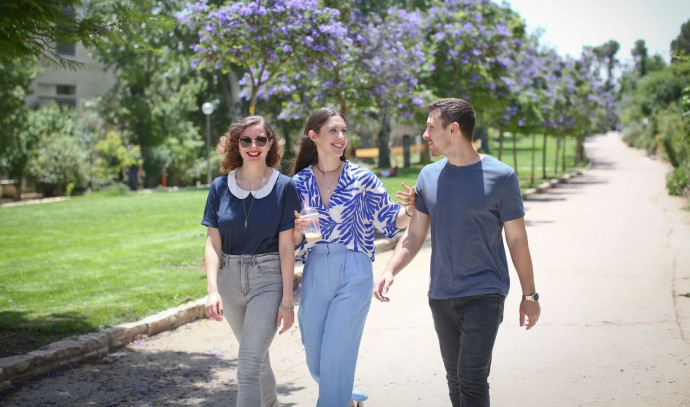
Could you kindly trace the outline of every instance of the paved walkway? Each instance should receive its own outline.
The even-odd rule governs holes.
[[[669,167],[623,145],[616,134],[591,139],[586,148],[595,165],[582,176],[526,201],[528,231],[543,311],[539,324],[528,333],[518,327],[519,284],[513,270],[514,287],[506,302],[505,319],[496,344],[491,380],[493,405],[501,406],[690,406],[690,298],[680,295],[690,292],[690,212],[680,209],[687,201],[666,196],[663,179]],[[236,344],[228,326],[204,319],[132,344],[99,360],[60,370],[0,396],[0,405],[23,406],[234,406],[235,390]],[[373,303],[361,349],[356,384],[370,394],[366,406],[448,406],[444,373],[426,299],[430,250],[426,247],[398,278],[392,288],[390,304]],[[316,388],[306,368],[297,328],[275,339],[270,355],[278,378],[281,406],[315,406]],[[379,253],[375,266],[377,276],[391,252]]]

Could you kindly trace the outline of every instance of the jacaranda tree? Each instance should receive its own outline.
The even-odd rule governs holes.
[[[341,3],[342,21],[347,30],[347,37],[336,43],[337,52],[328,59],[312,64],[305,72],[287,71],[261,94],[262,98],[280,97],[285,100],[280,119],[299,119],[305,112],[324,105],[334,105],[351,118],[374,124],[379,127],[377,142],[379,146],[379,166],[388,167],[390,163],[387,146],[393,119],[404,120],[412,117],[412,112],[419,111],[430,98],[419,85],[418,77],[425,63],[423,15],[417,12],[411,12],[393,7],[382,13],[371,11],[366,13],[356,6],[359,1]]]
[[[250,87],[249,113],[254,115],[257,97],[262,87],[287,69],[304,69],[338,52],[335,45],[346,36],[346,31],[339,20],[339,10],[323,7],[317,0],[269,0],[265,1],[238,1],[219,6],[209,5],[202,1],[192,4],[178,17],[178,21],[198,30],[199,40],[193,47],[197,57],[192,64],[201,68],[215,69],[227,72],[237,65],[245,70],[244,82]]]

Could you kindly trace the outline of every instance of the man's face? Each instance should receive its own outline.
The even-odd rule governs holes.
[[[429,113],[427,121],[427,127],[422,137],[428,141],[431,154],[434,157],[447,154],[446,152],[450,145],[450,125],[444,129],[443,126],[439,111],[433,111]]]

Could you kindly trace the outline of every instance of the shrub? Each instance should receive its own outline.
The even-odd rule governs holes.
[[[88,171],[88,155],[75,137],[63,133],[43,134],[34,149],[31,151],[27,165],[28,173],[36,182],[38,189],[48,196],[60,195],[65,192],[67,185],[71,183],[75,187],[85,187]]]
[[[666,186],[669,194],[679,196],[687,196],[690,189],[690,163],[687,162],[677,168],[668,176]]]

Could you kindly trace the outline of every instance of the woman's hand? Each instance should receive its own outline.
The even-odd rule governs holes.
[[[289,307],[285,306],[281,303],[279,306],[277,319],[276,324],[277,328],[280,328],[282,320],[282,328],[278,333],[281,334],[288,330],[292,326],[294,322],[294,306]]]
[[[305,231],[306,221],[300,218],[300,212],[294,211],[295,218],[296,218],[295,222],[295,226],[292,233],[293,235],[293,245],[296,246],[300,245],[303,241]]]
[[[295,220],[295,231],[299,233],[300,235],[304,235],[307,222],[306,220],[302,219],[301,220],[300,213],[295,210],[294,213],[296,219]]]
[[[205,313],[207,317],[216,321],[222,321],[223,317],[223,308],[222,301],[218,292],[213,292],[207,296],[205,309]]]

